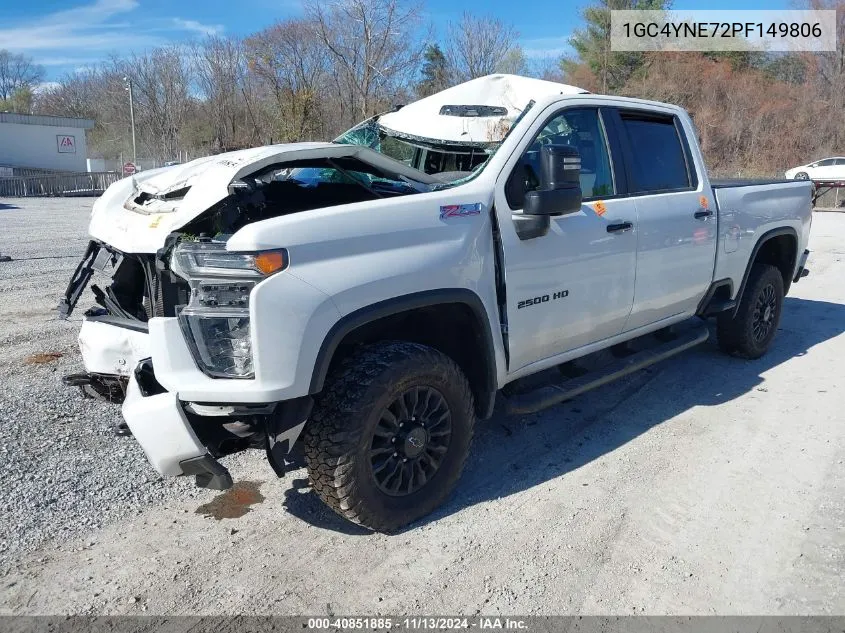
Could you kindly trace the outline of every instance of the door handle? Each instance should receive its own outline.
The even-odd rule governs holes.
[[[621,222],[612,223],[607,225],[606,229],[608,233],[623,232],[630,231],[633,227],[633,223],[629,221],[625,221]]]
[[[696,219],[705,219],[714,215],[712,210],[699,210],[694,213],[695,220]]]

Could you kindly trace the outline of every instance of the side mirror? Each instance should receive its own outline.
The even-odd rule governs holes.
[[[568,145],[546,145],[541,148],[540,159],[539,189],[525,193],[523,209],[522,214],[513,214],[513,218],[518,236],[523,240],[546,235],[550,225],[550,216],[559,216],[574,213],[581,209],[582,201],[582,192],[580,186],[581,159],[577,149]]]
[[[523,215],[532,215],[559,216],[580,211],[582,200],[580,181],[581,159],[577,149],[568,145],[546,145],[541,148],[540,157],[540,188],[526,193],[523,211]]]

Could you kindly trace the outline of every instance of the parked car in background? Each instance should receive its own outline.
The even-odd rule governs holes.
[[[831,157],[793,168],[785,172],[785,176],[790,179],[803,180],[824,181],[845,180],[845,157]]]

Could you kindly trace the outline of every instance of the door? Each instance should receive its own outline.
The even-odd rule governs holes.
[[[638,230],[636,265],[637,272],[632,313],[624,330],[629,331],[672,317],[693,314],[712,281],[715,263],[717,228],[716,204],[705,176],[696,169],[683,123],[677,116],[650,111],[618,110],[617,115],[627,164],[629,189],[636,206],[636,219]]]
[[[845,179],[845,158],[832,158],[820,162],[820,166],[814,171],[813,180],[824,181],[835,181]]]
[[[509,369],[514,372],[527,365],[620,333],[631,309],[634,289],[636,252],[635,201],[618,196],[624,188],[624,174],[613,168],[621,158],[621,150],[608,135],[599,109],[574,106],[562,108],[549,108],[548,116],[538,118],[535,126],[506,165],[497,182],[495,200],[503,250],[510,358]],[[525,192],[539,187],[538,164],[540,149],[544,144],[567,144],[577,147],[581,157],[580,180],[584,202],[579,212],[551,218],[548,232],[538,237],[521,240],[515,229],[513,218],[521,213]]]
[[[824,181],[835,178],[834,173],[836,171],[835,166],[836,162],[836,158],[829,158],[818,161],[814,167],[809,170],[809,175],[812,180],[819,181]]]

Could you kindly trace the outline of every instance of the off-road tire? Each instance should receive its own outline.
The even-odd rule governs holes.
[[[303,443],[310,484],[322,500],[337,513],[351,521],[376,531],[393,531],[429,513],[444,501],[460,477],[470,446],[475,418],[472,392],[464,374],[452,359],[436,350],[419,344],[397,341],[388,341],[365,346],[345,359],[327,378],[324,388],[315,398],[314,411],[303,432]],[[439,467],[419,489],[404,496],[392,496],[380,488],[371,461],[370,452],[375,432],[383,411],[405,392],[416,387],[432,388],[441,394],[451,414],[451,430],[447,447]]]
[[[778,329],[783,307],[784,291],[783,279],[780,271],[774,266],[755,262],[752,268],[742,297],[735,313],[732,317],[730,311],[720,314],[717,319],[717,339],[720,348],[727,353],[749,359],[756,359],[766,353]],[[755,335],[755,325],[759,326],[758,320],[761,314],[760,305],[767,299],[771,301],[772,309],[764,336]]]

